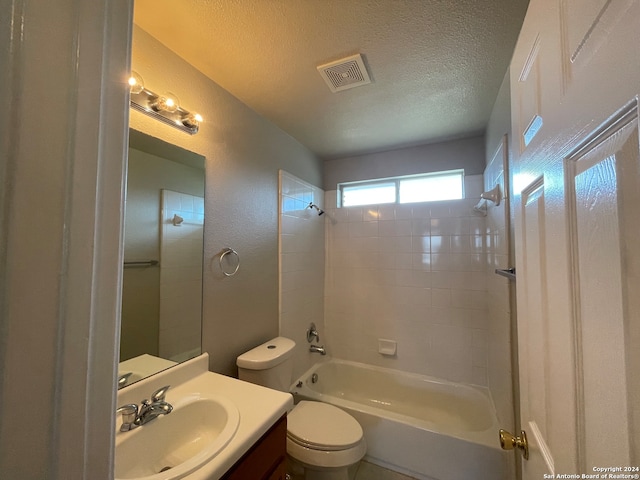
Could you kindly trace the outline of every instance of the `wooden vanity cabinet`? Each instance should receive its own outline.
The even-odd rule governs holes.
[[[287,429],[286,416],[282,416],[271,428],[268,432],[264,434],[238,462],[222,477],[222,480],[285,480],[286,468],[286,439]]]

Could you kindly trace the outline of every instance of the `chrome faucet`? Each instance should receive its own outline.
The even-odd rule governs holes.
[[[138,421],[139,425],[144,425],[160,415],[170,414],[174,407],[165,401],[166,393],[170,386],[165,386],[152,393],[151,400],[143,400],[140,407],[138,415]]]
[[[172,405],[165,401],[166,392],[171,386],[165,386],[152,393],[151,400],[144,399],[139,407],[135,404],[127,404],[117,409],[116,413],[122,414],[122,423],[120,431],[125,432],[146,424],[161,415],[169,414],[173,409]]]
[[[122,387],[126,386],[130,376],[131,376],[133,372],[129,372],[118,376],[118,389],[122,388]]]
[[[309,328],[306,333],[308,343],[311,343],[315,338],[315,342],[320,340],[318,332],[315,323],[312,322]]]
[[[308,350],[312,353],[319,353],[322,355],[326,355],[326,352],[324,346],[312,345],[314,344],[310,345],[310,350]]]

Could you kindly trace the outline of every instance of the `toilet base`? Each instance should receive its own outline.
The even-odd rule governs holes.
[[[347,467],[335,468],[316,468],[305,465],[288,455],[287,456],[287,472],[291,480],[354,480],[360,462],[359,461],[355,464]]]

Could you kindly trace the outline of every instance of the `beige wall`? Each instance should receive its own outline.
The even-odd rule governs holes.
[[[313,154],[286,133],[256,113],[136,26],[133,39],[132,68],[142,76],[147,87],[156,92],[173,91],[186,109],[200,113],[205,119],[197,135],[190,136],[137,112],[131,112],[131,127],[206,157],[206,177],[204,271],[203,350],[210,354],[210,369],[227,374],[236,374],[235,359],[238,354],[278,334],[278,169],[282,168],[313,184],[320,184],[322,176],[321,164]],[[218,266],[218,253],[226,246],[234,248],[241,257],[241,268],[235,277],[223,277]]]
[[[469,138],[393,150],[326,161],[324,165],[324,191],[336,190],[337,183],[433,172],[464,168],[466,175],[482,174],[485,164],[484,153],[484,136],[478,136]]]

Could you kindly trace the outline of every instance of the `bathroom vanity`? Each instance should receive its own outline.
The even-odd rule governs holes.
[[[147,477],[160,478],[159,473],[163,471],[162,480],[181,478],[188,480],[245,480],[249,478],[257,480],[285,480],[286,414],[294,407],[291,394],[270,389],[208,371],[208,353],[195,358],[126,387],[118,392],[118,405],[138,404],[163,386],[170,385],[165,400],[173,406],[173,411],[131,431],[120,432],[121,418],[117,418],[115,480],[134,480]],[[154,448],[147,448],[151,441]]]
[[[284,480],[286,472],[286,418],[284,415],[224,476],[222,480],[245,480],[250,478],[258,480]]]

